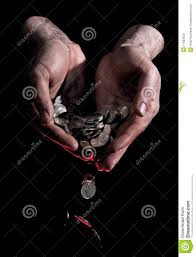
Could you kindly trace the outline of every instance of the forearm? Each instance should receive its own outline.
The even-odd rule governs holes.
[[[26,20],[22,28],[22,32],[23,36],[29,35],[28,38],[28,42],[34,45],[41,45],[48,41],[52,39],[57,40],[55,39],[60,40],[67,45],[71,43],[73,43],[66,35],[63,31],[62,31],[54,24],[48,19],[44,17],[38,16],[32,16]]]
[[[164,39],[160,32],[154,28],[150,26],[146,25],[136,25],[134,26],[133,26],[129,29],[127,31],[120,39],[117,43],[115,47],[115,49],[119,47],[134,47],[141,48],[145,53],[151,60],[155,58],[162,50],[164,46]]]

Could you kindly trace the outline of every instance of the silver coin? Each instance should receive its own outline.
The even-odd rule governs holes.
[[[110,137],[111,127],[109,124],[106,124],[104,127],[103,131],[100,133],[98,137],[94,138],[91,139],[91,145],[94,147],[101,147],[105,145],[108,141]]]
[[[57,104],[59,105],[54,106],[54,117],[58,117],[60,114],[64,113],[68,112],[67,111],[66,107],[62,104]]]
[[[97,136],[101,133],[101,130],[99,129],[82,129],[81,131],[84,137],[87,137],[85,138],[90,139]]]
[[[56,117],[54,117],[54,122],[58,125],[64,127],[66,123],[66,120],[62,118]]]
[[[97,129],[101,129],[104,128],[104,123],[103,122],[99,123],[96,127]]]
[[[120,117],[120,119],[124,119],[128,116],[129,112],[129,108],[126,106],[119,106],[118,109],[118,113]]]
[[[84,181],[81,188],[81,194],[84,199],[88,199],[92,198],[95,194],[96,192],[96,188],[94,180],[86,180],[88,181]]]
[[[89,115],[86,117],[85,118],[85,122],[89,124],[96,123],[94,122],[99,122],[103,120],[103,115],[100,113],[95,113],[91,115]]]
[[[96,128],[97,126],[101,126],[103,123],[104,125],[103,121],[98,121],[90,123],[85,123],[85,128]]]
[[[90,125],[88,124],[87,126],[86,123],[84,128],[86,129],[93,130],[100,129],[104,128],[104,123],[102,122],[98,122]]]
[[[110,111],[109,109],[108,115],[106,119],[105,123],[109,123],[109,124],[113,122],[117,117],[118,113],[118,110],[116,109],[111,109]]]
[[[54,103],[54,107],[56,105],[62,104],[62,99],[61,95],[59,96],[57,96]]]

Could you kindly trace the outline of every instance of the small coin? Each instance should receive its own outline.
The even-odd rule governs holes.
[[[108,115],[105,122],[105,123],[109,124],[108,123],[110,124],[116,119],[118,114],[118,110],[116,109],[111,109],[110,111],[109,109]]]
[[[57,105],[62,104],[62,100],[61,95],[60,95],[56,97],[54,104],[54,106]]]
[[[54,106],[54,117],[58,117],[60,114],[64,113],[68,112],[67,111],[66,107],[62,104],[57,104],[59,105]]]
[[[100,113],[95,113],[91,115],[89,115],[86,117],[85,118],[85,122],[89,124],[96,123],[94,122],[99,122],[103,120],[103,115]]]
[[[85,128],[98,128],[99,126],[101,129],[104,124],[103,121],[99,122],[98,120],[97,122],[91,123],[85,123]]]
[[[88,181],[84,181],[81,188],[81,194],[84,199],[88,199],[92,198],[95,194],[96,192],[96,188],[94,180],[86,180]]]
[[[66,121],[66,120],[62,118],[56,117],[54,117],[54,120],[56,124],[63,127],[64,125],[65,127]]]
[[[85,129],[93,130],[100,129],[104,128],[104,123],[102,122],[97,122],[90,125],[91,124],[85,124]]]
[[[120,113],[118,113],[120,117],[120,119],[124,119],[128,116],[129,112],[129,108],[126,106],[119,106],[118,108],[118,112]]]
[[[97,136],[101,133],[101,130],[99,129],[82,129],[82,132],[83,136],[87,138],[88,139],[90,139]]]
[[[101,147],[105,145],[108,141],[110,137],[111,127],[109,124],[106,124],[104,127],[103,131],[100,133],[98,137],[94,138],[91,139],[91,145],[94,147]]]

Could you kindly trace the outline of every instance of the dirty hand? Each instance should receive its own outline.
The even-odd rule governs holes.
[[[110,147],[108,155],[101,161],[97,163],[98,170],[110,171],[116,165],[127,149],[138,136],[142,133],[152,120],[159,110],[159,99],[161,83],[161,78],[158,70],[151,60],[163,49],[164,40],[159,32],[150,26],[137,25],[130,28],[119,41],[113,51],[103,57],[98,67],[96,75],[96,81],[101,81],[101,86],[96,89],[96,100],[98,109],[105,105],[127,105],[130,109],[130,114],[127,120],[122,124],[118,130],[115,138]]]

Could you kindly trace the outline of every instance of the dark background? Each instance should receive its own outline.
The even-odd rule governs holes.
[[[177,104],[177,1],[143,1],[139,0],[126,3],[115,0],[100,1],[94,0],[83,2],[73,0],[69,2],[60,0],[50,1],[31,1],[7,1],[8,7],[1,7],[1,54],[0,58],[1,74],[1,126],[2,130],[0,147],[1,155],[0,194],[0,234],[5,251],[1,251],[1,256],[33,257],[88,256],[119,256],[141,257],[145,256],[158,257],[177,256]],[[96,69],[97,64],[103,55],[109,51],[123,33],[131,26],[137,23],[158,25],[157,29],[162,33],[165,39],[165,49],[154,61],[160,71],[162,78],[162,86],[159,113],[143,134],[133,143],[120,162],[112,172],[105,174],[101,173],[96,176],[97,194],[91,201],[96,202],[99,198],[101,202],[89,215],[87,219],[93,224],[102,239],[103,249],[99,248],[95,241],[85,237],[88,233],[79,225],[68,224],[64,226],[66,208],[72,214],[84,214],[89,208],[90,203],[83,199],[80,194],[81,181],[83,172],[89,170],[95,171],[94,166],[88,166],[79,160],[72,157],[55,145],[42,139],[32,128],[23,111],[19,108],[23,83],[23,74],[29,63],[23,53],[23,46],[17,46],[17,41],[21,39],[20,28],[25,19],[33,15],[39,15],[46,16],[50,19],[82,47],[92,69]],[[96,38],[88,42],[81,37],[82,29],[90,26],[96,30]],[[27,219],[22,214],[22,209],[29,204],[35,205],[37,212],[36,218]],[[37,143],[41,139],[43,143],[24,161],[18,166],[17,161],[31,148],[32,142]],[[146,219],[141,215],[142,207],[149,204],[155,207],[156,212],[154,217]],[[150,148],[150,144],[158,141],[162,141],[154,150],[140,165],[136,165],[136,161]]]

